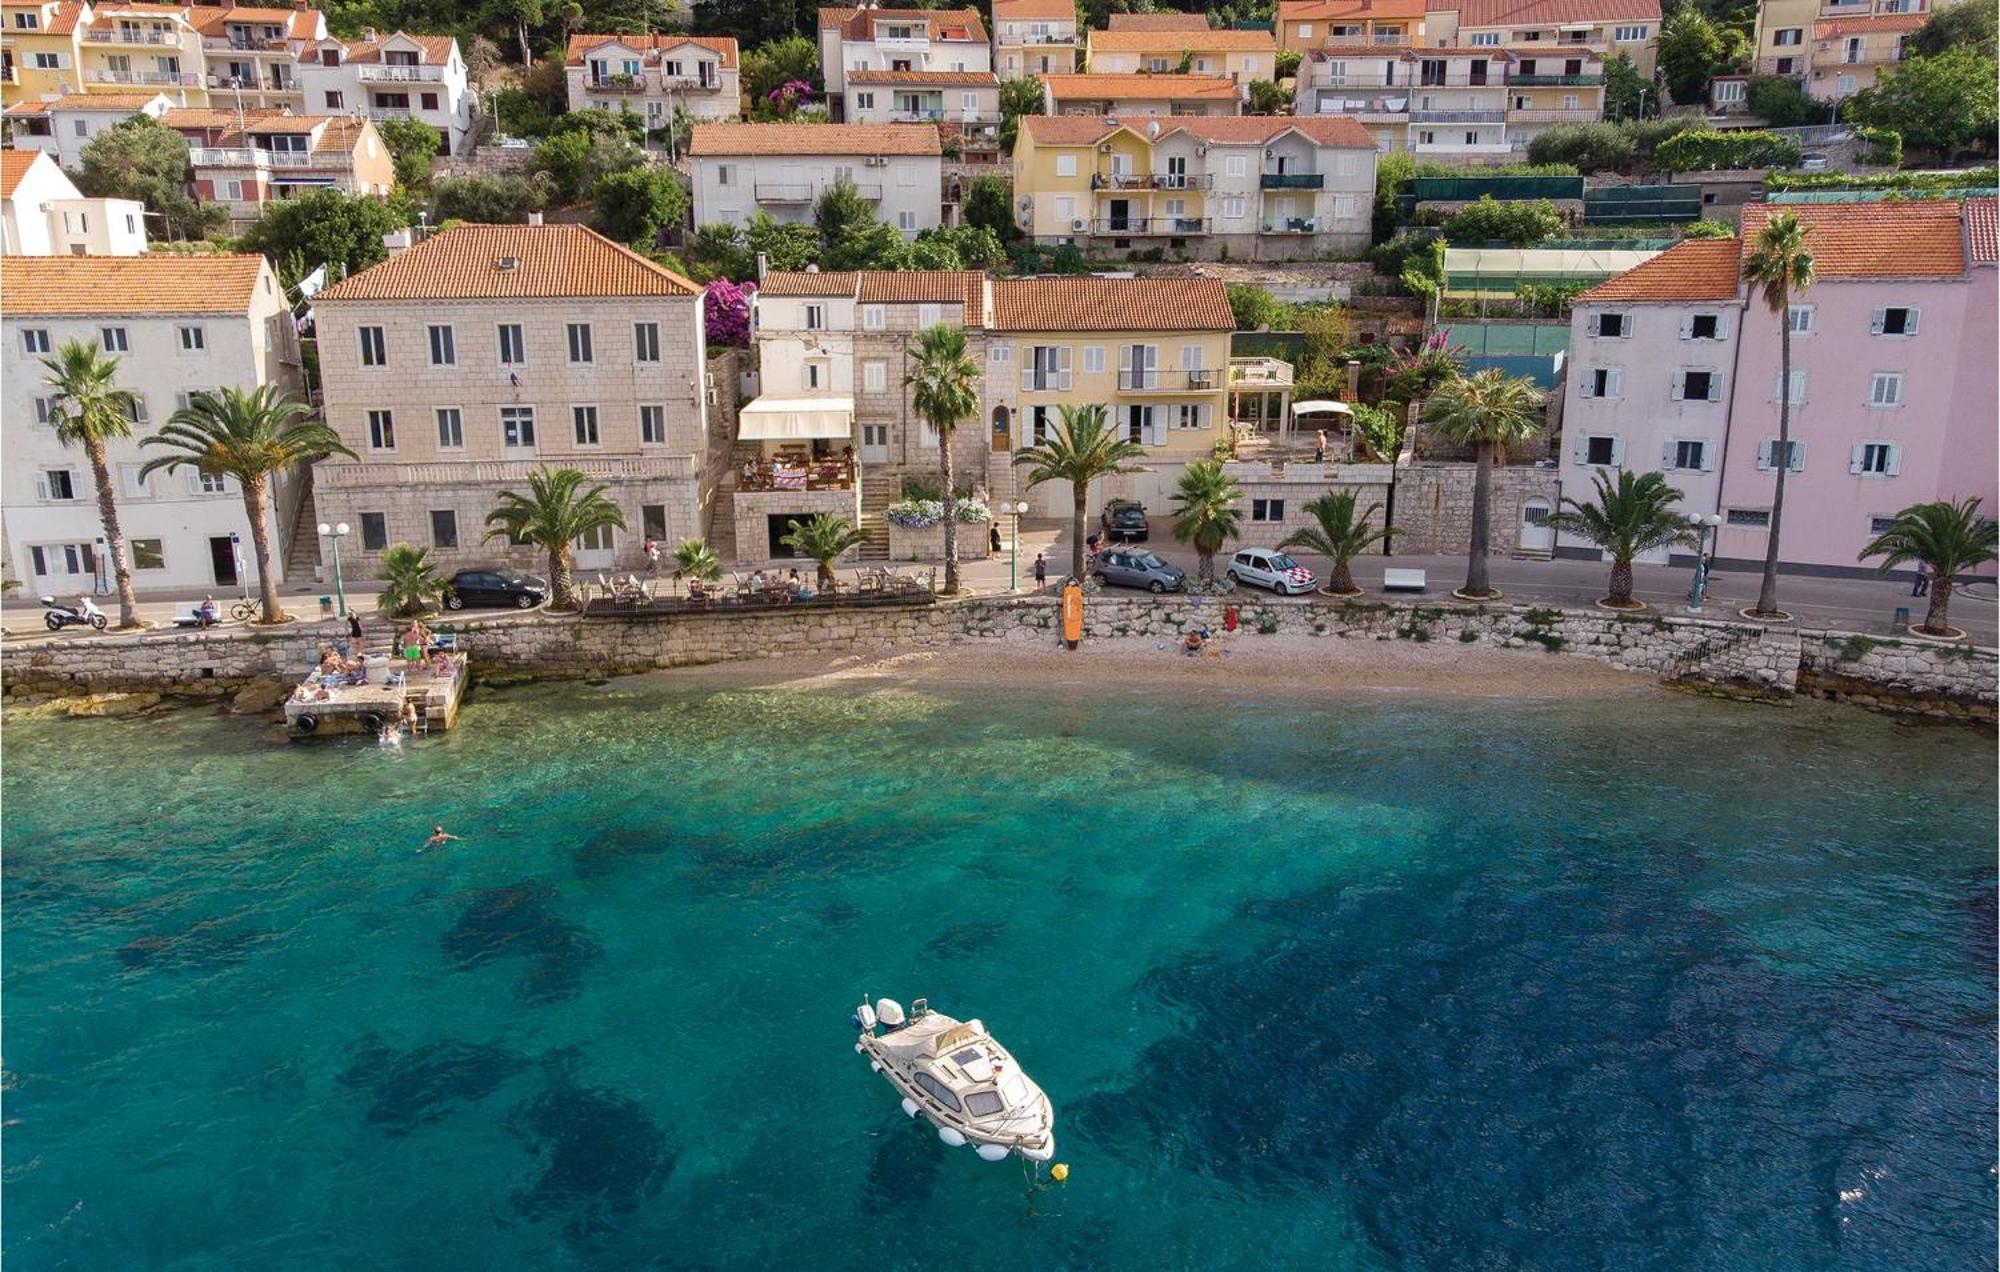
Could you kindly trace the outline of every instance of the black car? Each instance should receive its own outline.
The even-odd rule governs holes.
[[[1107,538],[1114,541],[1146,541],[1149,537],[1149,527],[1144,505],[1128,500],[1111,500],[1106,506],[1102,515],[1102,525]]]
[[[494,607],[511,606],[526,610],[540,606],[547,596],[546,586],[540,581],[509,570],[497,569],[465,569],[454,574],[446,585],[444,603],[447,609],[458,610],[470,607]]]

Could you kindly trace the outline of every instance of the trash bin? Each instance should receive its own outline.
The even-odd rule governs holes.
[[[1900,633],[1907,630],[1912,621],[1911,610],[1907,607],[1896,607],[1892,621],[1895,630]]]
[[[332,596],[323,595],[318,598],[321,619],[330,619],[334,617],[334,605]]]

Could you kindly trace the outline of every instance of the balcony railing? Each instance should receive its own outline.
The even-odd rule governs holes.
[[[416,113],[413,107],[405,106],[391,106],[369,105],[366,112],[369,119],[380,120],[411,117]]]
[[[1605,81],[1605,75],[1599,74],[1555,75],[1511,75],[1506,82],[1510,85],[1521,87],[1552,86],[1589,86],[1602,85]]]
[[[1407,35],[1396,33],[1375,33],[1371,35],[1328,35],[1323,43],[1323,47],[1345,48],[1354,47],[1405,47],[1409,42]]]
[[[427,65],[393,65],[364,63],[355,65],[358,78],[363,81],[408,82],[434,82],[442,80],[444,70],[443,66]]]
[[[83,36],[83,42],[88,43],[140,46],[177,45],[181,42],[177,31],[124,30],[116,29],[100,31],[87,29]]]
[[[1512,144],[1504,140],[1495,140],[1470,143],[1452,142],[1412,143],[1411,148],[1413,153],[1429,155],[1498,155],[1511,153],[1514,148]]]
[[[1002,37],[1000,43],[1004,45],[1037,46],[1076,45],[1078,37],[1073,31],[1067,34],[1055,33],[1031,33],[1017,37]]]
[[[86,71],[86,80],[90,83],[143,85],[148,86],[196,86],[200,84],[200,76],[192,72],[95,70]]]
[[[1137,370],[1123,369],[1118,372],[1118,390],[1125,392],[1192,392],[1211,391],[1219,388],[1224,372],[1217,370],[1156,370]]]
[[[1207,189],[1213,185],[1213,177],[1207,174],[1165,173],[1101,173],[1092,175],[1091,186],[1093,190],[1184,190]]]
[[[928,35],[896,36],[877,34],[873,41],[877,46],[888,49],[897,49],[902,48],[917,49],[928,48],[930,41]]]
[[[757,183],[754,187],[755,200],[761,203],[800,204],[811,202],[814,197],[814,187],[809,183]]]
[[[1410,111],[1410,122],[1414,124],[1496,124],[1504,122],[1508,117],[1507,112],[1497,109],[1417,110]]]
[[[1549,123],[1594,122],[1602,116],[1598,110],[1570,109],[1525,109],[1507,111],[1506,118],[1507,123]]]
[[[521,482],[543,466],[540,460],[519,460],[417,463],[349,462],[317,465],[314,470],[315,485],[323,487],[421,486],[465,484],[481,488]],[[671,456],[636,458],[588,458],[568,454],[561,459],[562,466],[582,471],[589,478],[694,477],[694,456]]]
[[[1035,370],[1031,368],[1023,371],[1020,386],[1023,392],[1060,391],[1065,388],[1063,372],[1057,371]]]
[[[254,77],[246,80],[224,73],[210,73],[205,77],[208,87],[215,88],[240,89],[249,93],[286,93],[295,94],[302,91],[296,81],[277,79],[264,83],[258,82]]]
[[[1267,234],[1306,234],[1319,232],[1318,218],[1310,217],[1289,217],[1263,223],[1260,227],[1260,232]]]
[[[1303,189],[1318,190],[1324,187],[1324,173],[1261,173],[1260,178],[1260,187],[1264,189]]]
[[[1126,236],[1184,235],[1203,234],[1210,232],[1210,219],[1198,217],[1127,217],[1123,218],[1101,218],[1091,222],[1093,233],[1103,235]]]
[[[211,50],[243,52],[290,53],[290,41],[280,38],[269,38],[218,36],[207,36],[202,39],[203,48]]]
[[[721,88],[720,79],[711,77],[706,79],[699,76],[687,75],[667,75],[663,73],[659,77],[661,87],[666,90],[714,92]]]
[[[240,147],[192,147],[189,152],[190,164],[195,167],[239,167],[301,169],[346,169],[352,167],[352,155],[331,151],[319,154],[309,152],[277,151]]]
[[[590,91],[612,93],[642,93],[648,90],[643,74],[635,76],[609,76],[587,79],[586,86]]]

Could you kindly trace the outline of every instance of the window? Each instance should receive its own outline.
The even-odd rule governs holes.
[[[1740,79],[1716,79],[1713,84],[1713,97],[1716,104],[1740,104],[1746,101],[1747,82]]]
[[[439,109],[439,95],[434,92],[424,92],[420,94],[420,108],[427,111],[435,111]]]
[[[1225,175],[1232,177],[1242,177],[1247,175],[1247,167],[1248,157],[1240,154],[1233,154],[1225,157]]]
[[[1903,377],[1901,373],[1877,372],[1871,376],[1868,404],[1873,407],[1895,407],[1901,405],[1901,392],[1903,384]]]
[[[457,408],[438,408],[435,413],[438,437],[438,445],[440,449],[462,449],[464,444],[461,409]]]
[[[386,348],[383,328],[379,326],[363,326],[358,329],[361,365],[371,367],[386,366]]]
[[[1791,373],[1791,382],[1789,388],[1789,404],[1795,406],[1805,403],[1806,381],[1806,371],[1796,370]],[[1782,372],[1774,376],[1772,402],[1779,402],[1782,386]]]
[[[1245,199],[1240,196],[1226,196],[1222,201],[1222,215],[1228,219],[1240,219],[1244,216],[1245,208]]]
[[[1676,440],[1666,443],[1662,466],[1670,470],[1709,471],[1713,468],[1710,460],[1711,448],[1708,442],[1696,440]]]
[[[1696,314],[1689,318],[1683,337],[1689,339],[1716,340],[1721,339],[1720,315],[1714,314]]]
[[[359,518],[363,549],[379,551],[387,548],[386,515],[380,512],[362,512]]]
[[[1617,438],[1606,436],[1587,436],[1582,438],[1578,449],[1581,463],[1588,466],[1608,467],[1620,465],[1623,457],[1623,442]]]
[[[879,304],[871,304],[863,307],[862,314],[864,330],[879,331],[886,327],[886,311],[884,306]]]
[[[1614,28],[1614,41],[1619,42],[1635,42],[1647,40],[1650,28],[1641,24],[1634,26],[1619,26]]]
[[[32,54],[33,66],[37,69],[51,70],[62,69],[62,55],[58,53],[37,52]]]
[[[1897,336],[1908,336],[1918,334],[1918,310],[1901,306],[1875,310],[1871,320],[1871,329],[1874,334]]]
[[[1900,447],[1892,443],[1860,443],[1851,450],[1850,472],[1857,475],[1870,476],[1894,476],[1899,472]]]
[[[1188,402],[1177,405],[1173,427],[1180,429],[1189,429],[1198,430],[1207,427],[1207,406]]]
[[[35,396],[33,400],[37,424],[46,426],[52,423],[55,413],[55,398],[51,396]]]
[[[428,329],[431,365],[445,366],[456,365],[454,328],[449,325],[430,325]]]
[[[1252,510],[1251,521],[1256,522],[1283,522],[1285,513],[1285,501],[1281,499],[1260,499],[1252,499]]]
[[[47,329],[23,329],[21,333],[24,352],[29,355],[46,354],[51,351],[50,337]]]
[[[1673,400],[1720,401],[1720,376],[1711,370],[1677,372],[1672,394]]]
[[[935,303],[927,303],[919,305],[919,327],[929,327],[937,325],[942,321],[942,305]]]
[[[325,91],[325,98],[326,106],[329,112],[339,112],[344,110],[344,100],[343,93],[338,91]]]
[[[1313,34],[1313,27],[1311,23],[1302,23],[1298,25],[1298,34],[1301,39],[1310,39]]]
[[[456,514],[454,510],[430,510],[429,515],[432,546],[439,548],[458,548],[458,539],[456,521]]]
[[[144,396],[134,391],[126,403],[126,412],[131,422],[135,424],[145,424],[148,420],[148,412]]]
[[[1075,177],[1077,173],[1077,157],[1073,154],[1059,154],[1056,159],[1056,176],[1061,177]]]
[[[134,568],[142,570],[165,569],[163,543],[162,539],[133,539],[128,541]]]
[[[1803,35],[1803,28],[1785,28],[1774,31],[1773,42],[1774,47],[1796,47],[1802,45]]]
[[[591,326],[586,323],[572,323],[567,325],[568,357],[571,364],[587,364],[593,361]]]
[[[666,538],[667,530],[666,509],[664,504],[642,504],[642,533],[645,538],[658,541]]]
[[[1750,528],[1768,528],[1770,521],[1770,511],[1764,510],[1729,509],[1725,517],[1726,525]]]
[[[808,360],[803,364],[805,387],[809,389],[819,389],[827,386],[829,379],[829,366],[824,360]]]
[[[916,214],[913,210],[905,209],[898,212],[898,229],[904,231],[913,231],[917,229]]]
[[[177,336],[180,349],[185,352],[196,352],[205,351],[205,330],[202,326],[188,325],[177,326]]]
[[[804,307],[805,325],[805,330],[823,330],[826,326],[826,311],[825,306],[817,304],[808,304]]]
[[[634,337],[634,361],[640,363],[658,363],[660,359],[659,325],[654,322],[640,322],[633,325]]]
[[[72,500],[76,498],[73,474],[67,469],[53,469],[42,472],[39,483],[42,488],[41,493],[43,498],[51,500]]]
[[[500,412],[504,447],[510,449],[532,449],[535,445],[535,433],[534,410],[529,406],[502,406]]]
[[[386,451],[395,449],[393,414],[391,410],[368,410],[366,414],[369,433],[370,450]]]
[[[864,391],[874,393],[886,392],[886,364],[878,361],[864,363],[863,370]]]
[[[729,186],[733,184],[733,170],[731,165],[723,164],[718,164],[715,169],[717,186]]]
[[[120,353],[129,352],[129,345],[127,329],[123,327],[106,327],[100,328],[100,344],[105,353]]]
[[[497,329],[498,334],[499,360],[502,365],[525,365],[525,346],[522,327],[518,324],[500,324]]]
[[[1893,516],[1876,516],[1870,518],[1869,527],[1869,535],[1876,536],[1886,534],[1896,529],[1899,523],[1899,519]]]
[[[1814,328],[1814,316],[1815,306],[1808,304],[1794,304],[1789,307],[1788,313],[1790,329],[1794,335],[1810,335]]]
[[[920,1070],[913,1074],[914,1079],[919,1087],[938,1104],[955,1111],[960,1109],[959,1097],[928,1073]]]
[[[1101,346],[1085,346],[1082,351],[1083,355],[1083,372],[1088,373],[1102,373],[1105,368],[1105,348]]]
[[[1760,472],[1776,472],[1776,457],[1778,444],[1776,438],[1767,438],[1760,443],[1758,455],[1757,467]],[[1788,471],[1796,473],[1803,470],[1805,460],[1806,442],[1792,439],[1789,443],[1789,456]]]
[[[15,25],[17,29],[26,30],[35,30],[39,29],[40,16],[38,12],[30,11],[15,13]]]
[[[987,356],[992,363],[1004,364],[1012,363],[1012,347],[1004,343],[992,345]]]
[[[1470,35],[1469,47],[1497,47],[1500,43],[1500,32],[1475,32]]]
[[[1614,399],[1621,396],[1622,384],[1622,369],[1600,367],[1587,369],[1581,387],[1582,396],[1587,398]]]
[[[229,480],[224,474],[203,472],[197,472],[195,488],[198,494],[216,496],[229,494]]]
[[[1589,332],[1593,337],[1609,339],[1628,337],[1630,333],[1628,316],[1621,312],[1604,312],[1594,316],[1589,326]]]
[[[598,410],[595,406],[574,406],[572,410],[574,432],[576,444],[580,446],[593,447],[599,445]]]
[[[664,444],[667,440],[663,405],[652,404],[639,406],[640,431],[642,444]]]

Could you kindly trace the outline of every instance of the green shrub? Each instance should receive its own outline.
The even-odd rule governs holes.
[[[1540,163],[1560,162],[1572,165],[1582,173],[1624,170],[1634,159],[1635,144],[1627,131],[1614,123],[1595,122],[1556,125],[1535,136],[1529,143],[1528,153],[1531,160]]]
[[[1868,144],[1869,149],[1860,156],[1861,163],[1877,166],[1895,167],[1901,164],[1903,156],[1903,139],[1900,133],[1892,129],[1871,127],[1862,124],[1854,129],[1856,137]]]
[[[1795,127],[1824,122],[1827,108],[1804,91],[1800,82],[1794,78],[1759,74],[1748,81],[1745,94],[1747,112],[1761,119],[1771,127]]]
[[[1674,172],[1693,172],[1730,169],[1779,168],[1796,166],[1802,157],[1802,146],[1796,138],[1762,131],[1721,132],[1702,129],[1683,132],[1660,143],[1652,156],[1658,166]]]
[[[1703,219],[1687,223],[1681,227],[1682,237],[1690,239],[1729,239],[1735,237],[1736,228],[1728,222]]]
[[[1501,202],[1487,195],[1453,215],[1443,224],[1445,238],[1454,245],[1502,242],[1517,246],[1528,246],[1556,236],[1563,230],[1564,221],[1554,204],[1549,199]]]
[[[1768,190],[1832,189],[1920,191],[1954,189],[1988,189],[2000,182],[2000,171],[1993,164],[1980,168],[1946,171],[1908,172],[1856,175],[1828,172],[1787,172],[1770,174],[1764,182]]]

